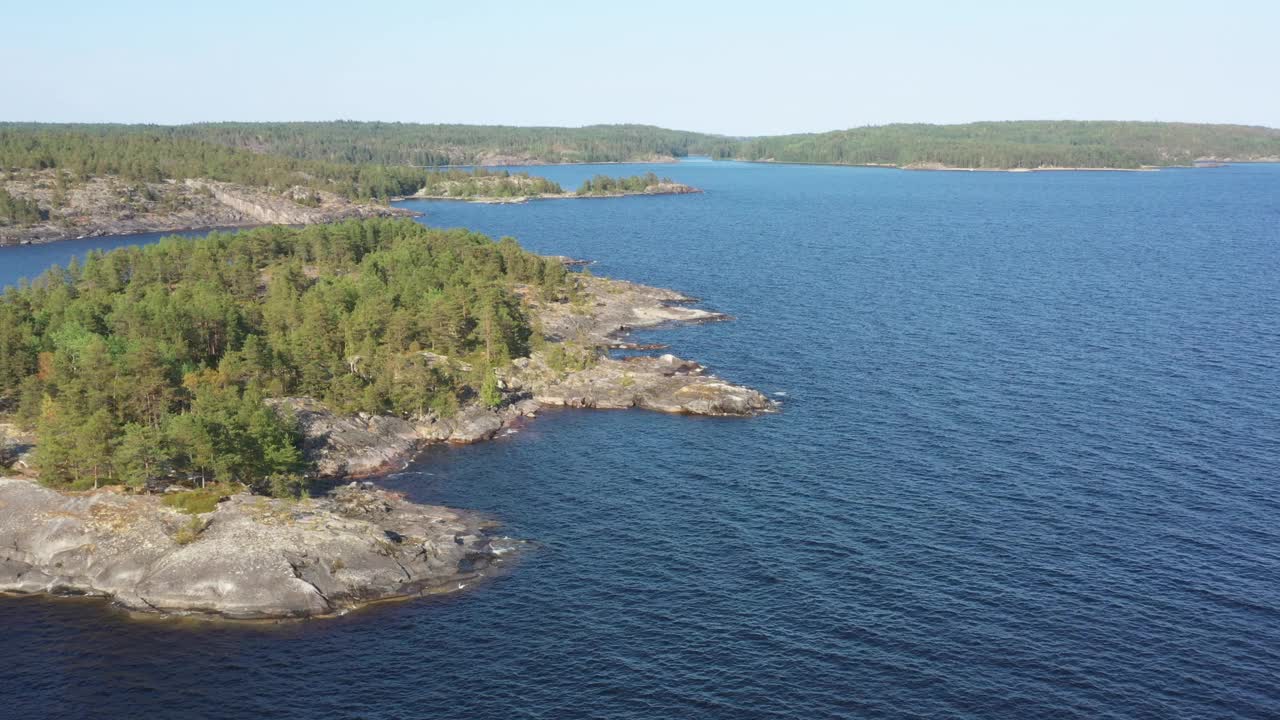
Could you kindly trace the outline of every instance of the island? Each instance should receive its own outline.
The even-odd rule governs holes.
[[[497,536],[495,522],[468,511],[413,504],[360,479],[403,466],[428,442],[470,443],[488,440],[548,407],[643,408],[662,412],[745,417],[777,410],[765,395],[718,378],[697,363],[668,354],[610,355],[613,349],[641,350],[625,336],[634,329],[672,323],[726,320],[676,292],[569,271],[565,259],[533,256],[508,237],[498,241],[463,230],[434,230],[405,219],[376,218],[299,228],[276,226],[98,253],[0,295],[0,449],[0,460],[11,468],[0,481],[0,593],[101,596],[132,612],[244,620],[322,617],[381,601],[461,590],[499,571],[520,542]]]
[[[559,184],[544,178],[531,176],[527,174],[477,168],[469,172],[458,170],[438,173],[431,177],[423,188],[410,197],[414,199],[455,200],[482,203],[522,203],[537,199],[557,199],[619,197],[635,195],[671,195],[701,193],[699,189],[658,176],[651,172],[639,175],[617,178],[599,174],[583,182],[576,191],[565,191]]]
[[[29,126],[0,124],[0,245],[25,244],[77,238],[192,229],[251,227],[270,224],[307,225],[361,218],[411,216],[418,213],[388,205],[391,200],[409,197],[470,200],[477,202],[522,202],[532,198],[602,197],[692,193],[698,190],[651,174],[618,179],[598,175],[576,192],[567,192],[549,179],[482,168],[468,171],[297,157],[222,145],[204,140],[111,126],[92,132],[93,126]]]

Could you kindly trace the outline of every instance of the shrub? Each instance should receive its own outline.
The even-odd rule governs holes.
[[[492,370],[487,370],[480,389],[480,400],[486,406],[492,408],[498,407],[503,402],[503,396],[498,386],[498,381]]]
[[[220,501],[229,494],[230,488],[219,485],[211,485],[206,488],[187,491],[165,495],[162,500],[163,504],[187,514],[196,515],[212,512]]]
[[[299,499],[309,497],[309,482],[303,475],[290,473],[273,474],[267,478],[267,488],[270,495],[277,498],[286,499]]]

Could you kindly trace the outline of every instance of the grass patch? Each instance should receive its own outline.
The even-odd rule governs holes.
[[[166,494],[162,499],[163,504],[187,514],[196,515],[211,512],[215,509],[220,500],[233,492],[231,487],[220,485],[213,485],[202,489],[198,489],[176,493]]]

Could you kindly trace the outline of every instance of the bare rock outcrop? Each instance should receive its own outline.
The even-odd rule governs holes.
[[[219,202],[257,224],[309,225],[347,219],[403,215],[410,215],[410,211],[352,202],[332,193],[295,187],[281,193],[222,182],[188,179],[184,183],[193,188],[206,190]]]
[[[474,403],[467,405],[451,418],[441,418],[433,414],[410,419],[386,415],[338,415],[312,398],[290,398],[268,401],[295,413],[304,439],[304,451],[308,460],[314,463],[317,474],[325,477],[356,478],[371,476],[398,468],[411,459],[428,442],[444,442],[455,444],[469,444],[490,439],[519,418],[535,414],[539,406],[528,399],[514,398],[498,408],[490,408]]]
[[[59,192],[53,171],[38,171],[0,182],[0,186],[15,197],[35,201],[49,219],[28,225],[0,225],[0,244],[37,243],[76,238],[204,228],[245,227],[266,224],[300,225],[379,216],[409,216],[417,214],[405,209],[353,202],[332,193],[297,187],[276,191],[207,180],[132,182],[113,176],[95,176]]]
[[[509,386],[529,392],[539,405],[550,406],[607,409],[637,408],[669,413],[715,416],[748,416],[774,410],[774,403],[758,391],[729,383],[713,375],[707,374],[700,364],[667,354],[658,357],[638,356],[619,359],[601,357],[591,368],[558,375],[546,366],[544,356],[539,354],[532,358],[518,361],[506,379]]]
[[[108,490],[78,494],[62,494],[24,479],[0,478],[0,592],[99,595],[135,611],[212,615],[236,619],[315,617],[334,614],[369,602],[459,590],[487,573],[505,549],[486,534],[486,521],[466,512],[409,503],[393,494],[354,484],[323,498],[289,502],[246,495],[230,496],[209,513],[194,518],[164,506],[156,496],[127,495]]]
[[[552,341],[570,341],[602,347],[612,346],[618,339],[635,330],[671,324],[714,322],[732,319],[727,314],[688,306],[699,299],[674,291],[621,280],[589,276],[580,278],[582,300],[577,303],[548,302],[532,297],[526,298],[541,323],[545,335]]]

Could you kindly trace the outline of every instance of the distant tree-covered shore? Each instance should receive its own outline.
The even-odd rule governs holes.
[[[303,161],[358,165],[409,165],[419,167],[440,167],[452,165],[507,165],[644,161],[675,158],[706,153],[722,137],[639,125],[600,125],[577,128],[490,126],[337,121],[276,123],[236,122],[203,123],[173,126],[149,125],[0,123],[0,132],[47,133],[104,138],[135,138],[153,142],[190,142]]]
[[[170,126],[146,125],[0,123],[0,169],[60,167],[72,172],[116,173],[138,181],[177,176],[202,176],[249,184],[313,184],[352,198],[383,198],[411,193],[425,185],[427,169],[453,165],[498,165],[646,161],[695,155],[758,161],[1009,169],[1049,167],[1139,168],[1190,164],[1198,159],[1273,160],[1280,158],[1280,130],[1253,126],[1149,122],[1079,121],[1007,121],[950,125],[896,124],[810,134],[739,138],[637,125],[601,125],[578,128],[448,125],[339,121],[335,122],[258,123],[232,122]]]
[[[1245,160],[1280,159],[1280,130],[1249,126],[1138,122],[1072,121],[1013,121],[948,125],[896,124],[816,134],[789,135],[719,143],[710,153],[718,159],[860,165],[923,166],[994,169],[1077,168],[1132,168],[1189,165],[1202,158]]]

